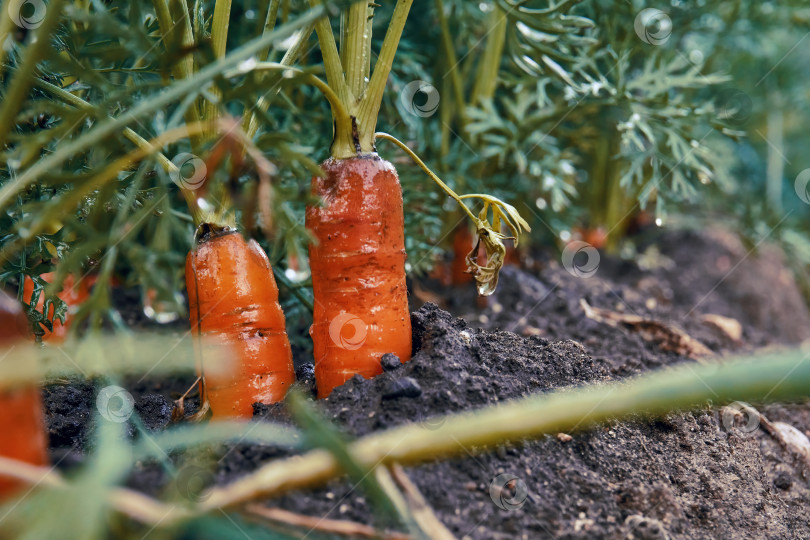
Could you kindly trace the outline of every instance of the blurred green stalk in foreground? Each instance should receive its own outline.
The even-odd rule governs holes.
[[[756,403],[805,399],[810,395],[810,352],[798,349],[708,365],[687,363],[622,382],[592,385],[535,395],[473,411],[433,418],[425,422],[409,424],[364,437],[348,444],[346,448],[354,463],[369,470],[392,463],[411,465],[489,448],[507,442],[539,437],[543,435],[582,430],[599,423],[640,415],[646,418],[675,411],[725,404],[736,400]],[[242,504],[254,499],[276,496],[295,489],[323,484],[345,473],[335,455],[327,449],[317,449],[298,456],[272,461],[255,472],[228,485],[213,488],[202,494],[197,502],[188,505],[160,501],[126,488],[114,487],[109,494],[109,506],[138,521],[161,528],[175,526],[211,511]],[[72,484],[47,468],[36,467],[0,457],[0,473],[51,489],[71,489]],[[222,437],[212,437],[211,442],[221,442]],[[195,444],[205,444],[204,440],[195,438]]]
[[[481,448],[543,435],[581,430],[600,422],[638,414],[651,416],[713,404],[718,405],[738,400],[757,402],[801,399],[810,396],[810,351],[795,350],[709,365],[689,363],[648,374],[625,382],[594,385],[531,396],[510,402],[403,426],[359,439],[348,447],[359,465],[371,467],[387,463],[413,464],[451,455],[463,455],[473,447]],[[269,463],[254,473],[229,485],[211,489],[200,508],[207,510],[240,503],[261,495],[276,495],[296,488],[322,483],[342,473],[336,458],[326,451],[316,450],[301,456]]]

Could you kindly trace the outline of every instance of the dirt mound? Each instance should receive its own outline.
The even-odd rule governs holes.
[[[744,417],[733,425],[724,426],[717,411],[709,409],[671,416],[655,421],[618,422],[586,433],[572,433],[573,438],[548,436],[544,440],[504,446],[493,452],[478,454],[470,447],[468,457],[411,468],[408,472],[445,524],[460,537],[479,538],[546,537],[665,538],[669,536],[708,537],[799,537],[810,534],[810,527],[797,509],[810,503],[806,464],[794,458],[762,431],[747,432]],[[474,329],[428,303],[413,315],[416,342],[419,348],[412,361],[373,380],[353,379],[322,402],[328,415],[348,432],[358,435],[412,421],[422,421],[431,414],[474,408],[531,393],[610,379],[610,363],[591,358],[583,346],[573,341],[551,342],[541,337],[522,338],[510,333]],[[304,513],[369,522],[373,516],[364,495],[342,480],[320,490],[289,494],[271,504]],[[491,484],[502,474],[512,475],[525,485],[526,497],[518,509],[503,510],[490,495]],[[416,383],[422,392],[413,397],[385,398],[392,386],[407,378]],[[248,465],[239,450],[226,457],[221,470],[223,481]],[[799,428],[807,431],[807,413],[797,425],[795,409],[806,411],[808,406],[791,406],[781,412]],[[424,424],[425,429],[441,429],[441,425]],[[273,418],[284,417],[278,408],[274,408]]]
[[[596,275],[583,280],[553,262],[531,272],[506,267],[497,293],[482,310],[467,289],[443,292],[442,300],[454,313],[465,313],[470,325],[429,303],[413,312],[414,358],[402,366],[386,361],[389,371],[371,381],[355,377],[320,403],[326,416],[354,437],[409,422],[421,422],[425,430],[443,428],[424,420],[439,413],[473,409],[529,394],[622,378],[643,371],[692,360],[664,350],[630,330],[610,327],[586,317],[579,302],[584,299],[593,306],[651,318],[679,327],[719,354],[800,340],[809,334],[810,320],[790,274],[774,254],[749,254],[739,245],[704,234],[680,233],[664,237],[648,258],[655,266],[632,264],[603,257]],[[462,457],[412,468],[407,471],[442,520],[458,538],[617,538],[732,537],[777,538],[810,537],[806,509],[810,503],[810,467],[777,444],[763,429],[747,429],[745,417],[725,417],[708,407],[652,421],[643,419],[612,423],[589,431],[509,445],[484,453],[462,448]],[[52,446],[81,455],[94,393],[79,383],[50,387],[46,394]],[[322,489],[290,493],[267,503],[302,513],[374,523],[374,513],[366,497],[345,481],[334,481]],[[227,482],[289,452],[271,445],[240,445],[220,447],[211,456],[217,463],[216,482]],[[189,380],[146,382],[130,388],[147,429],[162,429],[167,400],[188,388]],[[769,420],[787,422],[805,433],[810,432],[810,403],[761,407]],[[144,464],[130,478],[130,485],[155,494],[167,480],[157,465]],[[742,338],[738,342],[700,319],[707,312],[733,317],[742,324]],[[257,416],[275,421],[290,422],[282,404],[257,408]],[[502,491],[505,477],[514,481]]]

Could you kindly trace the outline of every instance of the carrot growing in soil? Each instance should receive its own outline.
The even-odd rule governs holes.
[[[230,220],[223,219],[231,210],[225,202],[212,212],[202,212],[200,202],[211,187],[207,174],[212,174],[221,162],[231,157],[232,172],[241,167],[246,152],[257,165],[260,190],[269,188],[269,171],[272,167],[235,122],[220,115],[221,100],[214,99],[187,108],[187,123],[193,123],[201,114],[201,121],[211,127],[202,137],[191,138],[192,150],[197,154],[208,154],[204,169],[198,169],[194,161],[193,181],[187,183],[176,167],[168,171],[178,180],[196,227],[194,247],[187,256],[185,277],[189,299],[191,329],[197,335],[212,334],[237,353],[236,369],[228,375],[205,373],[205,352],[197,339],[198,372],[200,376],[201,414],[210,409],[214,417],[251,418],[253,402],[268,404],[281,400],[294,381],[294,370],[290,345],[285,330],[285,320],[278,301],[278,290],[268,257],[255,241],[246,242]],[[226,56],[231,0],[217,1],[211,21],[210,43],[215,59],[220,61]],[[184,15],[175,19],[168,10],[159,14],[162,37],[168,41],[174,27],[179,25],[191,45],[193,33],[190,18]],[[190,77],[199,67],[194,57],[189,55],[178,66],[176,77]],[[279,2],[269,2],[267,20],[275,21]],[[221,137],[208,152],[204,152],[203,143]],[[253,111],[246,111],[245,124],[252,127]],[[274,22],[268,22],[264,29],[265,34],[273,33]],[[211,88],[211,95],[221,99],[219,88]],[[219,193],[219,201],[228,201],[227,193]],[[266,50],[258,54],[264,60],[267,54]]]
[[[319,397],[324,397],[355,374],[371,377],[382,372],[380,360],[384,353],[395,353],[403,363],[410,359],[412,335],[405,280],[404,217],[401,188],[393,165],[377,155],[375,129],[385,86],[412,1],[397,0],[374,70],[370,73],[372,21],[376,4],[369,2],[354,3],[342,12],[340,52],[327,18],[320,19],[315,26],[324,62],[328,86],[321,89],[329,100],[332,110],[335,130],[329,158],[322,165],[324,176],[312,178],[312,193],[321,200],[321,205],[307,207],[306,224],[315,239],[309,250],[315,303],[311,333],[314,344],[315,370]],[[470,195],[485,200],[484,217],[476,218],[452,190],[430,173],[446,192],[454,197],[476,224],[479,239],[484,235],[487,255],[495,255],[493,261],[478,265],[467,255],[466,262],[485,294],[490,294],[497,282],[497,273],[503,261],[501,236],[499,232],[502,203],[489,196]],[[496,229],[490,230],[485,222],[489,207],[494,211]]]
[[[294,381],[294,372],[291,349],[285,328],[285,319],[278,301],[278,290],[267,255],[254,240],[246,241],[235,229],[203,223],[198,230],[196,248],[188,254],[186,265],[186,280],[189,297],[191,326],[194,333],[212,335],[233,346],[238,353],[238,367],[234,372],[224,375],[205,375],[204,356],[198,369],[203,379],[200,386],[203,401],[207,401],[215,416],[251,418],[253,402],[270,403],[281,401]]]
[[[313,192],[324,200],[324,207],[308,207],[305,223],[318,241],[310,247],[310,262],[315,302],[311,334],[314,344],[315,368],[319,397],[326,397],[332,390],[356,374],[369,378],[381,373],[380,359],[384,353],[394,353],[403,361],[410,359],[412,338],[405,277],[404,219],[401,189],[396,172],[391,164],[375,155],[346,159],[331,159],[322,165],[327,176],[313,178]]]
[[[469,225],[465,222],[458,226],[453,234],[453,245],[451,267],[451,283],[454,285],[462,285],[473,281],[472,274],[467,271],[466,256],[473,244],[473,236],[470,230]]]
[[[47,438],[44,425],[44,417],[40,389],[35,386],[27,386],[19,388],[4,388],[0,383],[0,455],[38,465],[43,465],[48,462],[47,449]],[[19,303],[0,290],[0,346],[4,349],[18,345],[25,340],[28,326],[28,321]],[[16,481],[0,476],[0,499],[10,496],[21,487]]]
[[[341,49],[339,53],[328,19],[321,18],[315,27],[323,56],[335,127],[331,156],[322,165],[325,176],[312,179],[312,192],[323,204],[306,208],[306,225],[315,238],[310,250],[314,304],[313,323],[310,331],[314,345],[315,371],[319,397],[324,398],[356,373],[368,378],[381,373],[380,359],[384,353],[395,353],[403,363],[410,359],[412,338],[405,277],[404,218],[401,188],[393,165],[377,155],[372,140],[383,91],[412,0],[398,0],[374,72],[369,79],[371,51],[371,34],[374,4],[363,2],[354,4],[344,10]]]

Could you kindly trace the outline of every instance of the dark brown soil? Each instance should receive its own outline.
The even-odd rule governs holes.
[[[499,289],[483,310],[478,308],[471,288],[448,291],[428,282],[419,283],[420,296],[438,297],[450,311],[469,320],[470,325],[429,303],[413,312],[414,356],[411,361],[372,380],[353,379],[320,403],[325,414],[353,437],[408,422],[419,422],[438,413],[472,409],[537,392],[621,378],[689,360],[658,348],[631,331],[612,328],[586,318],[578,302],[584,297],[592,306],[648,316],[680,327],[719,354],[794,343],[810,336],[810,315],[780,254],[770,247],[750,254],[730,235],[720,232],[677,232],[656,239],[657,253],[638,259],[659,264],[645,267],[604,257],[594,277],[573,277],[554,260],[531,264],[532,270],[504,269]],[[644,419],[612,423],[594,430],[504,446],[485,454],[463,448],[461,458],[411,468],[407,471],[447,527],[460,538],[490,539],[509,538],[809,538],[810,466],[790,454],[761,429],[746,433],[743,417],[734,425],[724,425],[717,410],[707,407],[653,421]],[[66,458],[60,466],[81,462],[94,408],[94,390],[90,384],[75,382],[47,388],[46,397],[54,459]],[[321,489],[289,494],[267,503],[303,513],[374,523],[373,512],[365,495],[342,480]],[[172,394],[184,391],[190,381],[179,379],[126,386],[133,394],[147,430],[162,429],[168,421]],[[288,451],[268,446],[236,445],[217,451],[216,482],[227,482]],[[501,509],[489,494],[492,482],[501,474],[514,475],[527,494],[517,509]],[[769,420],[786,422],[806,433],[810,432],[810,403],[760,407]],[[736,343],[698,318],[707,312],[733,317],[743,325],[743,342]],[[137,470],[129,484],[152,494],[167,482],[158,466],[145,464]],[[257,416],[287,422],[283,406],[258,407]],[[441,429],[441,425],[422,424],[425,429]]]

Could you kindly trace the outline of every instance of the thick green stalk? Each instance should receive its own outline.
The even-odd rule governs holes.
[[[471,104],[475,105],[493,97],[499,79],[498,74],[503,54],[507,28],[507,15],[495,2],[489,18],[489,32],[487,38],[486,47],[479,68],[471,100]]]
[[[596,424],[641,414],[646,416],[666,414],[672,411],[719,405],[736,400],[755,402],[806,399],[810,394],[810,362],[805,351],[797,350],[781,354],[701,366],[691,363],[664,369],[622,383],[596,384],[573,390],[567,389],[488,406],[483,409],[439,417],[431,420],[429,425],[439,427],[431,430],[418,423],[408,424],[359,439],[350,446],[354,459],[363,466],[378,466],[391,463],[416,464],[454,455],[466,455],[473,449],[480,450],[508,442],[562,432],[570,433],[586,429]],[[200,504],[200,510],[205,511],[236,505],[258,497],[275,496],[294,489],[319,485],[342,474],[339,463],[328,451],[316,450],[303,455],[271,462],[253,473],[228,485],[210,490]]]
[[[153,6],[157,16],[163,42],[167,48],[172,44],[177,43],[181,48],[190,50],[193,46],[194,42],[193,32],[188,10],[184,5],[175,6],[175,18],[172,14],[172,9],[169,4],[169,0],[153,0]],[[176,80],[188,79],[194,72],[194,62],[193,55],[189,53],[184,55],[180,61],[173,66],[173,75]],[[195,102],[186,109],[184,116],[187,123],[192,123],[200,121],[200,114]],[[196,150],[201,146],[200,136],[195,136],[191,141],[192,147]]]
[[[3,0],[0,6],[1,11],[0,12],[0,76],[2,76],[5,71],[5,63],[6,49],[5,45],[6,41],[10,36],[10,31],[12,28],[12,21],[9,15],[8,10],[13,0]]]
[[[357,129],[359,136],[360,152],[374,152],[374,134],[385,88],[399,43],[413,0],[398,0],[396,5],[370,80],[365,96],[360,105],[357,116]]]
[[[443,0],[435,0],[437,15],[442,38],[442,44],[449,67],[448,70],[451,82],[453,94],[455,102],[453,105],[458,112],[461,126],[466,125],[466,107],[462,80],[459,69],[459,63],[446,17],[444,11]],[[447,106],[442,109],[449,109]]]
[[[34,39],[30,39],[24,51],[21,62],[2,100],[2,105],[0,109],[0,150],[2,150],[9,134],[14,125],[14,120],[21,105],[25,100],[32,83],[37,64],[44,59],[47,52],[51,46],[51,40],[60,18],[63,0],[52,0],[48,5],[41,26],[34,31]],[[8,14],[4,13],[4,18]],[[1,48],[4,43],[0,43]]]
[[[316,21],[315,28],[320,46],[327,78],[327,82],[338,96],[344,105],[351,103],[349,92],[339,54],[330,23],[325,16]],[[332,156],[339,159],[344,159],[354,156],[357,151],[354,139],[354,129],[353,122],[341,122],[333,109],[333,118],[335,122],[333,142],[330,151]]]
[[[281,0],[270,0],[263,30],[262,35],[265,35],[274,30],[278,17],[278,13]],[[273,46],[269,45],[263,50],[261,51],[257,55],[260,61],[264,61],[268,60],[270,51]]]
[[[369,19],[368,13],[370,9],[367,2],[356,2],[343,12],[341,30],[340,57],[346,73],[346,80],[351,99],[350,108],[354,108],[355,104],[361,100],[365,91],[367,83],[366,78],[370,66],[371,44],[371,35],[368,23]]]
[[[178,14],[178,19],[174,22],[171,12],[168,0],[153,0],[153,6],[155,10],[164,43],[167,45],[176,39],[181,47],[186,48],[191,48],[194,42],[191,24],[187,8]],[[186,78],[192,74],[194,70],[194,64],[193,55],[187,53],[173,68],[175,78],[180,79]]]
[[[212,24],[211,41],[214,57],[217,61],[225,56],[232,0],[216,0]],[[213,99],[206,99],[204,107],[203,120],[215,120],[219,115],[219,103],[217,103],[221,97],[221,92],[214,84],[210,88],[210,93]],[[209,133],[209,137],[214,133]]]

